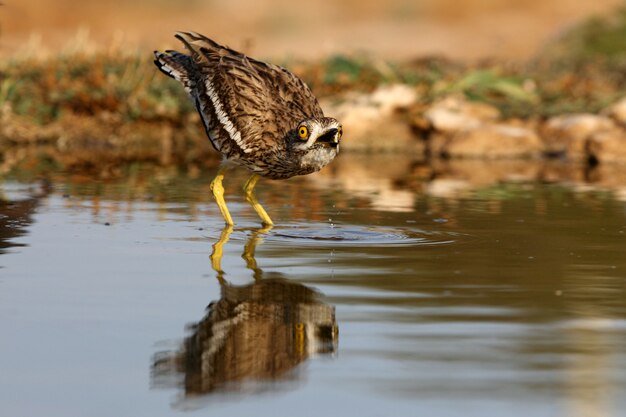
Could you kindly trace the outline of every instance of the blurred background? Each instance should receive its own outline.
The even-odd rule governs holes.
[[[7,416],[70,416],[129,415],[172,416],[171,408],[201,407],[197,381],[213,388],[239,376],[264,379],[262,396],[211,398],[209,413],[232,416],[320,414],[350,416],[374,415],[499,416],[624,417],[626,384],[626,71],[626,3],[622,0],[319,0],[314,2],[234,0],[0,0],[0,403]],[[321,172],[280,182],[260,181],[257,195],[278,226],[258,228],[258,219],[240,191],[248,173],[232,171],[225,181],[227,200],[237,226],[226,228],[211,195],[211,185],[221,159],[208,140],[196,110],[179,84],[155,69],[152,50],[182,47],[173,35],[178,30],[194,30],[258,58],[285,66],[309,84],[325,112],[343,122],[342,154]],[[213,372],[213,360],[232,357],[244,353],[240,374]],[[262,310],[246,309],[257,300],[248,296],[270,284],[277,295]],[[248,313],[268,310],[312,313],[275,317]],[[224,313],[224,326],[214,326],[207,304]],[[182,349],[185,335],[202,342],[200,349]],[[280,336],[270,343],[268,329]],[[258,356],[246,347],[259,345]]]
[[[547,42],[557,37],[578,21],[593,14],[603,14],[622,4],[622,0],[392,0],[386,1],[360,0],[295,2],[286,0],[259,1],[249,0],[216,1],[186,0],[174,2],[162,0],[141,0],[130,2],[119,0],[102,1],[90,0],[5,0],[0,12],[0,54],[11,54],[27,46],[55,50],[76,39],[102,44],[123,43],[129,46],[153,49],[176,44],[171,35],[178,30],[193,30],[215,38],[235,48],[266,57],[291,57],[316,59],[330,54],[366,51],[385,59],[404,59],[426,54],[441,54],[459,59],[490,57],[524,59],[532,55]]]

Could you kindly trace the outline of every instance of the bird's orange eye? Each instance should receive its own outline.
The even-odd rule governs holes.
[[[342,137],[343,131],[342,127],[339,127],[338,130],[338,139]]]
[[[304,126],[300,126],[298,130],[298,134],[301,139],[306,139],[308,135],[308,131],[307,127]]]

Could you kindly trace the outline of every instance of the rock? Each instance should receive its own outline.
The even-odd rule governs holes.
[[[626,96],[603,111],[603,115],[604,114],[614,119],[618,123],[622,125],[626,126]]]
[[[475,102],[470,102],[457,97],[448,97],[433,104],[428,110],[424,112],[424,116],[434,130],[445,133],[454,133],[459,131],[476,127],[486,122],[491,122],[497,120],[500,116],[498,109],[487,104]]]
[[[339,119],[343,125],[344,135],[342,142],[342,147],[349,150],[368,151],[404,151],[408,150],[413,153],[423,152],[424,144],[416,140],[409,125],[403,116],[397,113],[413,103],[417,97],[416,91],[411,87],[403,85],[382,86],[371,94],[353,94],[345,96],[343,101],[339,103],[326,100],[321,103],[325,113]]]
[[[485,124],[474,128],[461,131],[450,137],[441,150],[443,154],[453,158],[474,158],[497,159],[524,158],[532,158],[539,157],[543,150],[543,145],[538,135],[532,129],[501,124]]]
[[[622,197],[626,196],[623,191],[626,191],[626,164],[601,164],[593,168],[592,172],[593,180],[593,185],[607,191],[617,191]]]
[[[429,157],[435,157],[448,156],[446,151],[446,147],[449,141],[450,141],[450,137],[442,133],[438,132],[434,132],[430,134],[425,142],[426,147],[425,151],[425,155]]]
[[[393,85],[381,86],[372,93],[369,100],[380,109],[384,113],[391,113],[395,111],[407,108],[415,102],[417,98],[417,93],[415,88],[402,84],[395,84]]]
[[[594,161],[601,163],[608,163],[621,162],[626,163],[626,132],[620,129],[615,129],[610,131],[602,131],[592,134],[586,144],[586,154],[588,159]]]
[[[546,122],[541,130],[545,145],[545,149],[548,154],[563,155],[572,160],[584,160],[587,156],[586,149],[586,143],[591,135],[599,132],[616,130],[616,123],[610,118],[606,116],[589,114],[572,114],[553,117]]]

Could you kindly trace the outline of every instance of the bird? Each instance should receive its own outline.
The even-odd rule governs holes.
[[[175,37],[183,44],[186,54],[174,50],[154,51],[154,62],[160,71],[180,82],[196,107],[205,130],[213,146],[223,157],[222,163],[210,187],[226,225],[235,225],[224,199],[223,179],[228,168],[235,165],[246,169],[252,173],[244,186],[245,196],[265,226],[273,226],[273,221],[254,195],[254,188],[261,177],[278,180],[316,172],[331,162],[338,155],[343,129],[338,119],[325,116],[320,104],[311,90],[301,79],[285,68],[258,60],[218,43],[203,35],[193,32],[176,32]]]

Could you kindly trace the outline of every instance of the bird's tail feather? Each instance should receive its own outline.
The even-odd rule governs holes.
[[[154,51],[155,58],[154,62],[160,71],[182,83],[185,89],[189,93],[191,93],[193,86],[193,81],[190,76],[194,64],[191,57],[182,53],[175,51],[169,50],[164,52]]]

